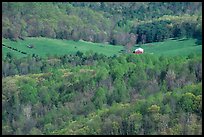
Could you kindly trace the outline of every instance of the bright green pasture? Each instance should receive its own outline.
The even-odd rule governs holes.
[[[119,45],[115,46],[107,44],[97,43],[88,42],[84,41],[77,41],[67,40],[53,39],[40,37],[36,38],[32,37],[30,37],[23,40],[19,40],[16,42],[12,41],[8,39],[2,39],[2,43],[8,46],[10,46],[16,48],[21,51],[23,51],[31,55],[34,54],[38,55],[42,57],[46,57],[48,55],[57,55],[74,54],[78,51],[84,52],[92,50],[94,52],[101,53],[105,55],[110,56],[121,54],[121,51],[124,50],[124,47]],[[158,55],[158,56],[162,55],[169,56],[175,56],[179,55],[184,56],[188,55],[192,53],[198,54],[202,54],[202,45],[197,45],[195,44],[196,40],[194,39],[186,39],[174,40],[170,39],[163,42],[160,42],[148,43],[140,46],[144,49],[144,53]],[[18,57],[23,57],[27,55],[25,55],[7,48],[3,47],[3,55],[5,56],[7,52],[11,52]],[[29,48],[26,46],[30,44],[34,44],[34,48]],[[132,49],[132,51],[136,49],[138,45],[135,45]]]
[[[195,44],[196,40],[194,39],[188,39],[172,40],[170,39],[163,42],[159,42],[149,43],[142,45],[141,48],[143,48],[145,53],[148,53],[156,55],[174,56],[180,55],[183,56],[188,55],[192,53],[198,54],[202,54],[202,45],[197,45]],[[137,45],[133,47],[136,49],[138,45]]]
[[[76,42],[71,40],[65,40],[53,39],[38,37],[40,38],[27,38],[24,40],[18,40],[17,42],[11,41],[8,39],[2,39],[2,43],[9,46],[16,48],[21,51],[23,51],[29,54],[36,54],[42,57],[44,57],[49,54],[52,55],[58,55],[73,54],[77,52],[78,51],[84,52],[92,50],[94,52],[100,53],[104,54],[108,56],[112,56],[115,54],[119,54],[120,51],[123,50],[123,46],[115,46],[107,44],[97,43],[93,43],[89,42],[81,41]],[[26,46],[30,44],[34,44],[34,48],[29,48]],[[8,50],[6,50],[2,52],[8,52]]]

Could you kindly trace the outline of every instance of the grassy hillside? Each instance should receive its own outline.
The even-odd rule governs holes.
[[[111,56],[115,54],[119,54],[119,52],[124,48],[121,46],[114,46],[107,44],[92,43],[90,42],[80,41],[76,42],[71,40],[63,40],[44,38],[40,37],[38,38],[27,38],[24,40],[19,40],[16,42],[8,40],[10,39],[5,39],[1,40],[3,41],[2,43],[8,46],[10,46],[16,48],[21,51],[23,51],[27,53],[32,55],[33,54],[40,55],[38,56],[44,57],[48,54],[53,55],[57,54],[55,55],[73,54],[77,52],[78,51],[84,52],[92,50],[94,52],[100,53],[104,54],[108,56]],[[35,47],[31,49],[26,46],[30,44],[33,44]],[[10,49],[8,50],[4,50],[3,52],[5,56],[7,51],[8,52]],[[16,53],[13,53],[19,57],[21,57],[21,55],[20,55]],[[23,53],[22,56],[24,56]]]
[[[26,55],[21,53],[10,49],[5,47],[2,47],[2,51],[4,58],[8,52],[11,52],[14,56],[19,57],[24,57],[28,55]]]
[[[3,39],[2,43],[6,45],[27,53],[32,55],[33,54],[40,55],[38,56],[44,57],[49,54],[51,55],[55,55],[73,54],[77,52],[78,51],[84,52],[92,50],[94,52],[100,53],[104,54],[108,56],[112,56],[115,54],[121,54],[121,50],[125,49],[124,48],[123,46],[115,46],[107,44],[93,43],[84,41],[80,41],[76,42],[71,40],[65,40],[53,39],[38,37],[40,38],[27,38],[24,40],[18,40],[17,42],[11,41],[8,39]],[[144,48],[145,53],[153,54],[158,55],[172,56],[181,55],[188,55],[191,53],[202,54],[202,45],[196,45],[195,43],[196,39],[188,39],[172,40],[170,39],[163,42],[148,43],[141,46],[143,48]],[[7,48],[3,47],[3,55],[5,56],[7,52],[11,52],[18,57],[23,57],[27,55],[25,55]],[[32,43],[35,47],[31,49],[26,46]],[[132,50],[136,49],[139,45],[135,45],[132,49]]]
[[[189,39],[171,40],[170,39],[163,42],[160,42],[148,43],[141,46],[144,50],[145,53],[150,53],[150,54],[170,56],[181,55],[188,55],[192,53],[198,54],[202,54],[202,45],[197,45],[195,44],[196,40],[194,39]],[[133,51],[136,47],[137,48],[138,45],[137,44],[134,48],[133,46]]]

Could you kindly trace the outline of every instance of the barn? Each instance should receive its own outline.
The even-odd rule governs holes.
[[[140,54],[144,53],[144,49],[140,48],[138,48],[134,51],[132,52],[136,54]]]

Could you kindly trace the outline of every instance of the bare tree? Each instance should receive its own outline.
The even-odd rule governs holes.
[[[137,35],[136,35],[132,33],[129,35],[128,41],[125,46],[126,46],[126,51],[129,53],[132,47],[136,42],[137,38]]]
[[[142,44],[146,43],[146,35],[144,34],[143,33],[141,37],[142,41]]]
[[[167,86],[169,90],[173,90],[171,89],[173,88],[175,84],[174,80],[175,82],[176,75],[173,70],[168,70],[166,76],[166,78]]]

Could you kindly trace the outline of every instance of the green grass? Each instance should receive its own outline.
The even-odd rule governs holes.
[[[14,51],[8,48],[4,47],[2,47],[2,51],[4,58],[8,52],[11,52],[15,57],[20,58],[22,57],[26,57],[27,55],[20,53],[16,51]]]
[[[110,56],[121,54],[121,52],[120,51],[124,49],[124,47],[119,45],[115,46],[107,44],[95,43],[83,41],[79,41],[77,42],[70,40],[66,40],[52,39],[40,37],[36,38],[32,37],[29,37],[24,40],[18,40],[17,42],[11,41],[8,39],[2,39],[2,43],[8,46],[10,46],[16,48],[21,51],[23,51],[29,54],[36,54],[42,57],[46,57],[48,54],[53,55],[57,55],[74,54],[78,51],[84,52],[92,50],[94,52],[105,54],[105,55]],[[160,55],[171,56],[175,56],[180,55],[185,56],[191,54],[191,53],[202,54],[202,45],[196,45],[195,42],[197,40],[193,39],[173,40],[170,39],[163,42],[160,42],[148,43],[141,46],[144,50],[145,54],[152,54],[160,56]],[[23,57],[27,55],[25,55],[20,53],[3,47],[3,55],[5,56],[7,52],[11,52],[18,57]],[[33,44],[35,47],[31,49],[26,46],[29,44]],[[132,49],[132,51],[136,49],[138,45],[135,45]]]
[[[192,53],[198,54],[202,54],[202,45],[197,45],[195,44],[196,40],[194,39],[188,39],[172,40],[170,39],[163,42],[159,42],[149,43],[142,45],[141,48],[143,48],[145,53],[153,54],[157,55],[174,56],[179,55],[183,56],[188,55]],[[136,49],[138,45],[137,45],[132,49]]]
[[[11,41],[8,39],[3,39],[2,42],[3,44],[16,48],[21,51],[23,51],[27,53],[32,55],[34,53],[42,57],[44,57],[49,54],[52,55],[58,55],[73,54],[77,52],[78,51],[84,52],[92,50],[94,52],[100,53],[104,54],[108,56],[112,56],[115,54],[119,54],[119,53],[123,48],[123,46],[115,46],[107,44],[95,43],[80,41],[76,42],[71,40],[64,40],[52,39],[39,37],[37,38],[27,38],[24,40],[18,40],[17,42]],[[28,44],[32,44],[36,47],[32,48],[33,49],[27,47]],[[4,54],[6,55],[6,51],[7,52],[9,51],[7,50],[2,51],[5,52]]]

